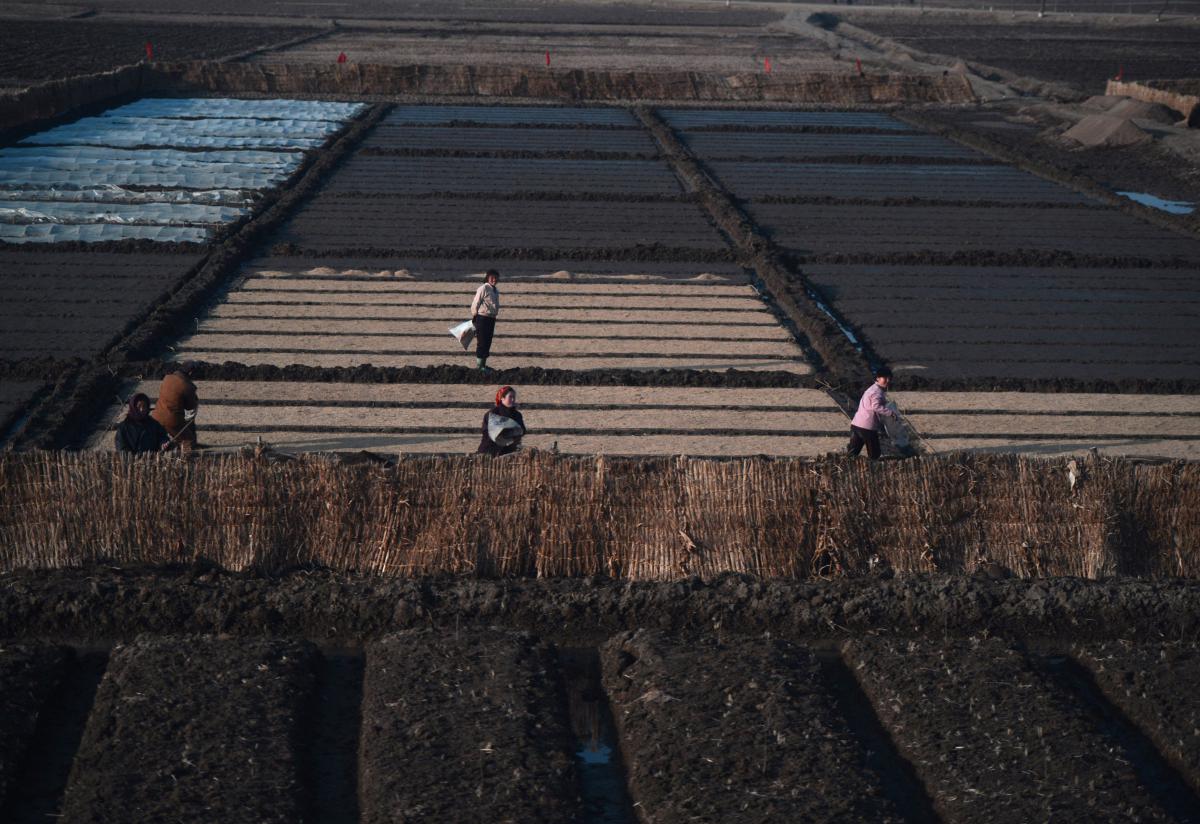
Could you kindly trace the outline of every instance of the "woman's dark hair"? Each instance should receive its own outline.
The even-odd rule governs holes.
[[[499,280],[500,276],[499,272],[494,269],[488,269],[485,274],[485,281],[493,277]]]

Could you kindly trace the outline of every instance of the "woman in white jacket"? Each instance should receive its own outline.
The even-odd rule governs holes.
[[[486,271],[485,281],[476,292],[471,306],[472,322],[476,331],[477,349],[477,368],[484,372],[491,371],[486,365],[494,332],[496,319],[499,313],[500,303],[498,288],[499,272],[493,269]]]

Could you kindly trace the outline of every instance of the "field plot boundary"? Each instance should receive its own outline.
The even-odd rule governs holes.
[[[929,458],[883,463],[747,459],[728,460],[568,458],[536,453],[493,460],[477,458],[404,458],[394,463],[342,464],[321,457],[278,461],[246,455],[180,462],[171,458],[138,460],[93,451],[88,453],[5,453],[0,456],[0,569],[53,568],[92,564],[188,563],[203,557],[231,570],[278,570],[313,564],[337,570],[408,576],[451,573],[509,577],[606,574],[637,581],[732,572],[796,579],[863,574],[880,561],[901,572],[971,572],[997,565],[1022,578],[1067,575],[1093,579],[1130,572],[1150,577],[1200,577],[1200,462],[1143,466],[1117,460],[1046,461],[1012,456]],[[328,505],[311,507],[315,495]]]

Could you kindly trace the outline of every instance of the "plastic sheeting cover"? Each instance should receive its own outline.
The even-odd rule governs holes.
[[[0,206],[9,201],[95,202],[114,203],[202,203],[215,205],[250,206],[257,198],[254,191],[235,189],[197,190],[170,190],[138,191],[126,189],[113,185],[102,185],[93,188],[77,190],[55,189],[45,189],[0,191]]]
[[[0,149],[0,163],[19,162],[40,162],[44,159],[86,161],[140,161],[150,158],[158,161],[180,163],[228,163],[249,164],[257,166],[295,168],[303,157],[300,152],[244,150],[183,151],[171,148],[145,149],[118,148],[88,145],[84,146],[44,146]]]
[[[248,213],[244,208],[195,204],[157,203],[131,204],[109,204],[15,201],[0,203],[0,222],[24,224],[41,223],[83,224],[90,223],[109,223],[133,225],[210,225],[230,222]]]
[[[94,224],[86,225],[38,224],[0,224],[0,241],[17,244],[30,243],[53,243],[73,241],[92,242],[116,241],[127,239],[143,239],[161,242],[180,242],[205,243],[210,230],[195,227]]]
[[[319,147],[349,119],[365,109],[365,104],[312,101],[211,99],[146,99],[28,137],[18,146],[0,150],[0,243],[101,242],[133,238],[167,242],[204,242],[210,235],[209,227],[228,223],[246,215],[260,191],[283,183],[303,162],[302,150]]]
[[[355,116],[366,108],[366,104],[278,99],[250,100],[223,98],[193,98],[189,99],[146,98],[112,110],[108,114],[119,116],[192,118],[199,117],[244,117],[278,119],[298,119],[325,120],[339,122]]]

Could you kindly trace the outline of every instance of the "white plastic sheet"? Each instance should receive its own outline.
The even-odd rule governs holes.
[[[301,153],[292,151],[231,150],[195,151],[183,151],[171,148],[147,149],[116,148],[103,146],[37,146],[24,148],[16,147],[0,150],[0,164],[39,162],[46,160],[69,160],[81,162],[109,162],[154,160],[171,163],[227,163],[246,164],[263,167],[295,168],[303,157]]]
[[[210,228],[245,216],[261,191],[281,184],[302,164],[302,150],[320,146],[350,118],[365,109],[363,104],[277,100],[146,99],[25,138],[20,145],[0,150],[0,242],[19,243],[72,241],[99,242],[135,238],[167,242],[203,242],[211,235]]]
[[[183,242],[204,243],[210,234],[208,229],[194,227],[93,224],[87,225],[40,224],[0,224],[0,241],[17,244],[30,243],[53,243],[73,241],[100,242],[130,239],[143,239],[161,242]]]
[[[62,189],[0,190],[0,206],[9,201],[100,202],[111,203],[201,203],[214,205],[249,206],[258,198],[253,191],[237,189],[193,190],[165,190],[143,191],[130,190],[109,184],[88,189],[72,190]]]
[[[133,103],[111,110],[108,114],[119,116],[193,118],[229,117],[282,118],[325,120],[340,122],[355,116],[365,108],[365,104],[278,99],[250,100],[226,98],[193,98],[183,99],[161,98],[144,98]]]
[[[25,224],[36,223],[51,223],[74,224],[103,223],[145,225],[215,225],[230,222],[246,214],[249,210],[242,208],[196,204],[156,203],[131,204],[7,201],[0,204],[0,222]]]

